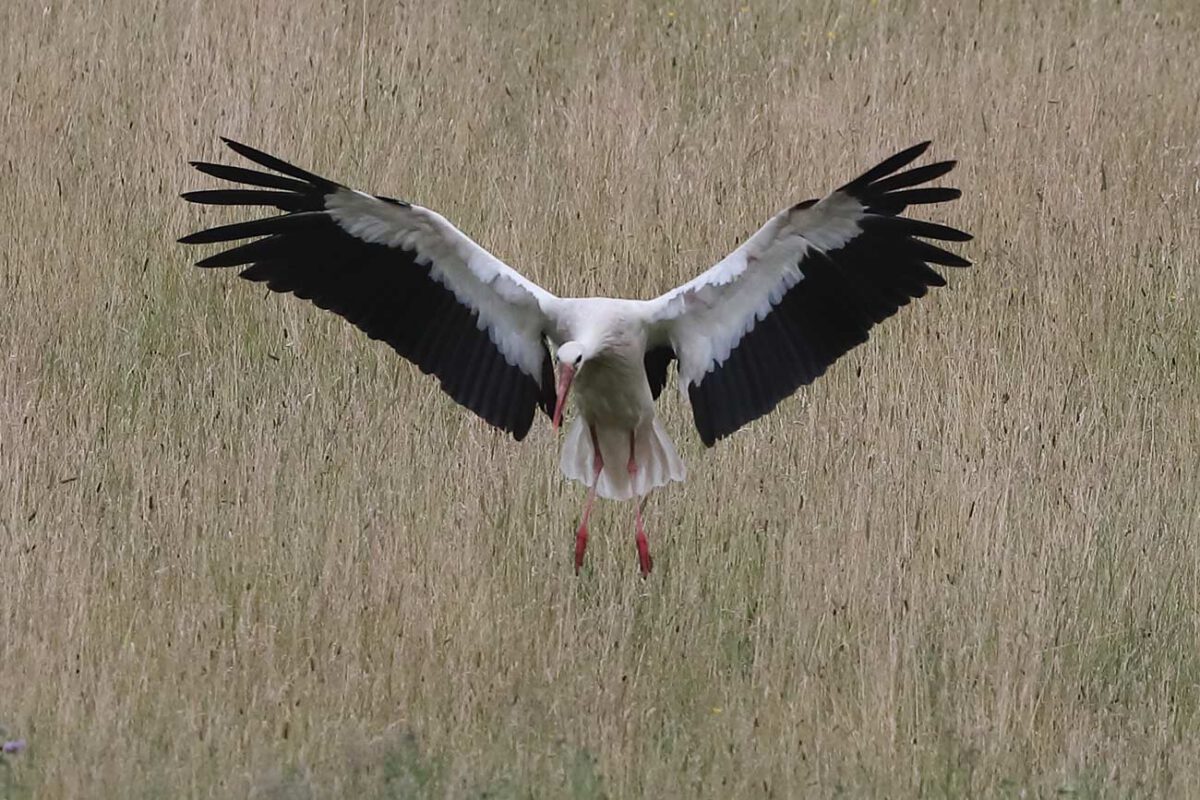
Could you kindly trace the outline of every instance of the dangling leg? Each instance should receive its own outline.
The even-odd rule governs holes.
[[[580,525],[577,532],[575,548],[575,572],[577,576],[582,568],[588,540],[588,522],[597,491],[599,478],[603,468],[603,460],[598,440],[594,426],[589,426],[594,455],[593,460],[593,483],[588,492]]]
[[[638,553],[641,573],[643,578],[647,578],[653,567],[653,562],[648,547],[648,542],[643,525],[643,509],[648,499],[648,494],[638,500],[637,505],[635,525],[636,531],[635,537]]]
[[[637,499],[635,522],[635,540],[637,548],[641,573],[643,578],[647,577],[651,571],[653,564],[648,547],[648,541],[644,530],[643,519],[643,512],[644,506],[648,499],[648,495]],[[635,457],[635,433],[630,431],[630,453],[627,468],[631,479],[636,477],[638,469]]]

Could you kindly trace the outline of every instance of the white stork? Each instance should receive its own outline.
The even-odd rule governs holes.
[[[907,206],[950,201],[960,196],[958,189],[918,186],[948,173],[956,162],[942,161],[900,172],[928,149],[928,141],[900,152],[820,200],[808,200],[779,212],[730,255],[691,281],[653,300],[558,297],[523,277],[429,208],[348,188],[245,145],[224,138],[232,150],[273,173],[207,162],[191,162],[201,173],[252,187],[188,192],[182,198],[199,204],[275,207],[283,214],[203,230],[180,239],[188,245],[254,239],[196,262],[199,267],[243,267],[240,277],[304,298],[343,317],[437,378],[451,398],[521,441],[540,407],[558,428],[572,386],[578,410],[560,453],[563,474],[589,487],[575,541],[575,569],[580,571],[588,539],[588,520],[596,495],[621,500],[636,497],[635,538],[643,577],[653,567],[641,516],[646,497],[653,489],[685,478],[685,467],[655,413],[654,403],[666,383],[669,363],[676,360],[679,389],[689,399],[700,438],[708,446],[768,412],[800,386],[814,381],[841,355],[867,339],[870,328],[945,280],[928,265],[968,266],[970,262],[924,240],[967,241],[971,235],[948,226],[899,216]]]

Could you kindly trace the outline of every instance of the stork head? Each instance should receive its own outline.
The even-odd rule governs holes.
[[[560,425],[567,397],[576,373],[585,360],[584,349],[578,341],[570,341],[563,344],[557,351],[557,357],[559,368],[559,373],[556,404],[552,423],[556,430]]]

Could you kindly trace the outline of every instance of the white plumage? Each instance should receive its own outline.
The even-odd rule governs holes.
[[[556,297],[499,260],[434,211],[415,205],[350,189],[240,143],[224,140],[236,152],[275,173],[194,161],[200,172],[253,187],[189,192],[183,198],[197,203],[276,207],[284,214],[205,230],[180,239],[189,244],[253,239],[197,262],[202,267],[244,266],[240,276],[301,297],[341,315],[439,379],[443,388],[457,401],[519,440],[526,435],[539,406],[557,427],[572,386],[578,413],[565,435],[560,463],[563,474],[590,487],[576,541],[576,570],[581,566],[594,496],[623,500],[637,497],[636,538],[643,575],[652,568],[641,515],[645,495],[654,489],[684,479],[687,471],[653,409],[673,360],[701,438],[708,446],[765,413],[866,337],[870,328],[944,279],[928,265],[966,266],[970,262],[924,240],[965,241],[971,236],[953,228],[900,216],[907,206],[948,201],[960,196],[957,189],[918,186],[948,173],[955,163],[948,160],[901,171],[928,148],[927,142],[900,152],[821,199],[803,202],[778,213],[731,254],[691,281],[651,301]]]

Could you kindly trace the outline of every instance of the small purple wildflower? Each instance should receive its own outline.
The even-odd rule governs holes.
[[[0,749],[4,754],[13,755],[21,753],[26,747],[26,741],[24,738],[2,742],[4,743],[0,745]]]

